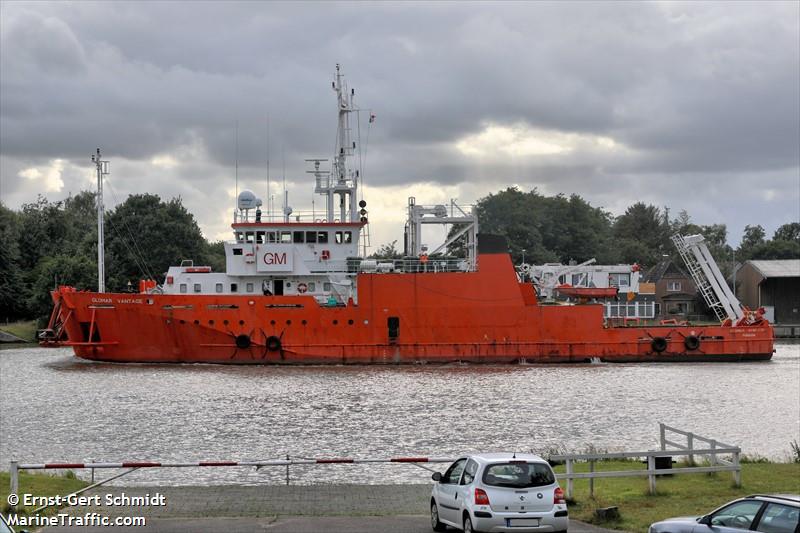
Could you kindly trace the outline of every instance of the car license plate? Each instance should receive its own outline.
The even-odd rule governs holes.
[[[538,527],[540,522],[540,518],[506,518],[507,523],[507,527]]]

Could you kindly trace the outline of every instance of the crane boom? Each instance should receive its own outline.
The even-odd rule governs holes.
[[[702,235],[693,235],[685,237],[677,233],[672,239],[693,279],[697,288],[710,308],[721,322],[728,318],[735,323],[745,317],[745,313],[739,301],[728,286],[713,257],[708,248]]]

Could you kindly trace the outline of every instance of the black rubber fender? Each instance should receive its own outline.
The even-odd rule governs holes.
[[[275,336],[271,336],[267,338],[266,345],[268,350],[274,352],[281,350],[281,341],[279,337]]]
[[[668,346],[668,342],[666,338],[662,337],[654,337],[651,342],[651,347],[654,352],[659,353],[664,352]]]
[[[250,336],[246,334],[241,334],[235,337],[235,343],[238,349],[249,349],[252,343]]]
[[[684,340],[684,344],[687,350],[691,351],[699,349],[701,343],[700,338],[694,335],[688,335]]]

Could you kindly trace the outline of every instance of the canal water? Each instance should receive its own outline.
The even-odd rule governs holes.
[[[20,348],[0,350],[0,469],[6,470],[12,458],[23,462],[255,460],[286,457],[324,457],[451,456],[470,451],[583,451],[592,446],[601,450],[649,450],[658,446],[658,421],[742,447],[744,453],[788,461],[793,440],[800,441],[800,344],[781,343],[771,362],[692,364],[602,364],[567,366],[497,366],[307,367],[105,364],[79,360],[67,349]],[[153,484],[284,483],[285,468],[226,468],[141,470],[119,480],[120,484]],[[409,465],[335,465],[320,467],[291,467],[291,483],[414,483],[429,480],[429,472]]]

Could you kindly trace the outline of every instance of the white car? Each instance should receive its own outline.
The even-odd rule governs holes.
[[[437,472],[431,477],[435,481],[430,502],[432,527],[435,532],[444,531],[448,525],[461,529],[466,533],[481,532],[518,532],[565,533],[568,529],[568,512],[564,495],[549,464],[539,456],[529,454],[491,453],[463,457],[454,462],[443,474]]]

